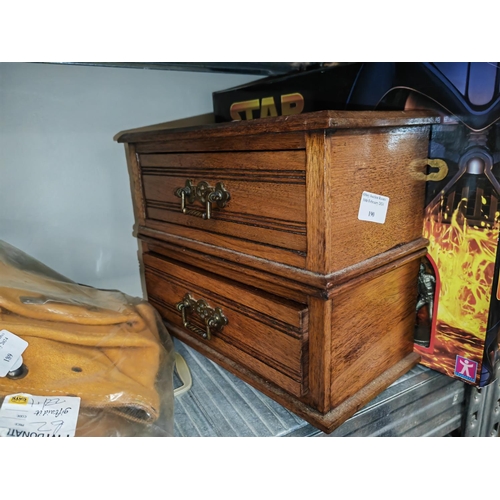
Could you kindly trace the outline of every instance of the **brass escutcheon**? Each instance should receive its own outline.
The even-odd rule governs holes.
[[[444,179],[448,173],[448,165],[444,160],[440,159],[433,159],[425,158],[423,159],[417,159],[413,160],[410,164],[410,168],[413,172],[418,180],[429,181],[439,181]],[[438,170],[437,171],[426,174],[418,170],[428,166]]]

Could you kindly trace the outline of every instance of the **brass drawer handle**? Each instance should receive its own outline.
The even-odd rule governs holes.
[[[175,189],[175,195],[181,198],[181,211],[185,214],[187,214],[200,217],[204,219],[211,219],[212,203],[216,203],[218,208],[224,208],[230,199],[230,194],[221,182],[219,182],[212,188],[207,182],[203,181],[199,182],[195,187],[191,180],[186,180],[185,187]],[[188,209],[186,206],[187,203],[193,203],[197,200],[206,205],[205,206],[205,212],[193,209]]]
[[[184,296],[182,301],[176,304],[176,309],[181,312],[184,327],[188,328],[205,339],[210,340],[212,332],[221,331],[224,326],[228,324],[228,320],[225,316],[220,308],[211,308],[206,301],[202,299],[197,301],[188,293]],[[205,324],[205,331],[195,325],[188,323],[188,315],[195,312]]]

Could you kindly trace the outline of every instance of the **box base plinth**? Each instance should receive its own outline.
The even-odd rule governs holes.
[[[328,434],[332,432],[344,422],[413,367],[419,363],[420,355],[414,352],[409,354],[369,383],[354,395],[346,399],[339,405],[324,414],[313,408],[287,392],[218,352],[202,341],[185,332],[175,325],[166,322],[167,328],[172,335],[243,380],[252,386],[322,431]]]

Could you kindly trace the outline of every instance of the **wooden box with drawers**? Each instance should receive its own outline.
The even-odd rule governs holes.
[[[419,259],[426,251],[426,241],[422,237],[426,162],[430,127],[439,119],[427,112],[368,112],[324,111],[302,115],[184,128],[157,128],[121,132],[115,139],[125,144],[136,218],[135,232],[142,248],[142,268],[148,299],[161,313],[171,333],[325,432],[330,432],[418,362],[419,357],[412,352]]]

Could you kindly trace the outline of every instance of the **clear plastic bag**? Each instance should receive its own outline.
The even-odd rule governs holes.
[[[75,283],[10,245],[0,240],[0,331],[7,331],[26,341],[28,345],[22,355],[22,365],[0,379],[0,404],[7,395],[24,394],[54,398],[81,398],[75,436],[173,436],[173,372],[175,360],[173,342],[158,314],[148,302],[114,290],[102,290]]]

